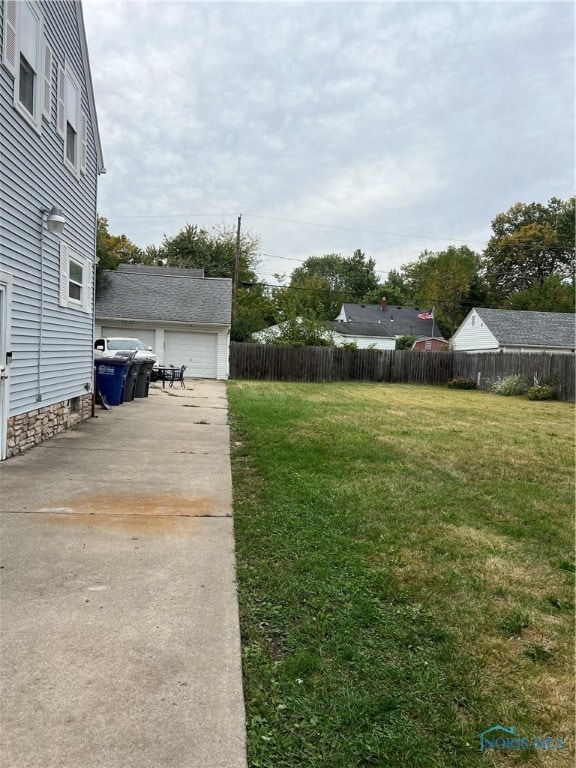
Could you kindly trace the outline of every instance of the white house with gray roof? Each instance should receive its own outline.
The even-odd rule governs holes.
[[[399,306],[389,304],[383,297],[380,304],[356,304],[344,303],[336,319],[329,324],[332,331],[342,337],[347,341],[354,341],[359,348],[395,349],[396,340],[403,336],[414,336],[421,338],[440,335],[438,327],[429,313],[419,307]],[[429,316],[428,320],[423,318]]]
[[[0,3],[0,247],[0,459],[17,454],[90,415],[93,368],[93,276],[95,257],[97,176],[104,172],[81,4],[73,1],[5,0]]]
[[[95,337],[119,336],[140,338],[158,357],[161,365],[187,366],[185,375],[189,377],[224,379],[228,378],[232,291],[232,281],[227,278],[204,278],[202,270],[134,265],[120,265],[118,270],[105,272],[105,285],[96,298]]]
[[[575,353],[576,317],[573,313],[559,313],[481,308],[473,308],[452,337],[449,345],[454,351],[481,352],[501,351],[506,352],[530,352]]]
[[[388,304],[386,299],[382,298],[380,304],[343,304],[340,312],[335,321],[325,322],[326,338],[331,340],[337,346],[353,343],[360,349],[395,350],[397,338],[408,335],[423,338],[430,337],[435,332],[439,333],[438,328],[431,316],[424,320],[429,313],[417,307],[393,306]],[[260,343],[265,343],[279,335],[284,324],[282,323],[252,334],[253,338]]]

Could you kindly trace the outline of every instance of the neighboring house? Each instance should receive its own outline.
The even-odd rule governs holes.
[[[448,343],[443,337],[424,337],[415,341],[411,348],[414,351],[424,351],[429,352],[446,351],[448,348]]]
[[[320,331],[321,335],[327,342],[331,342],[336,346],[342,346],[353,343],[359,348],[395,349],[396,340],[383,328],[374,329],[372,325],[366,325],[366,334],[362,335],[363,324],[347,324],[331,322],[320,323],[325,326],[324,330]],[[261,343],[272,343],[281,333],[287,322],[268,327],[251,335],[254,341]],[[300,322],[301,318],[297,317],[295,322]]]
[[[105,285],[96,297],[96,322],[95,337],[119,336],[140,338],[158,356],[160,364],[188,367],[184,375],[191,377],[223,379],[228,378],[228,365],[231,318],[232,282],[229,278],[204,278],[202,270],[134,265],[120,265],[118,270],[105,272]]]
[[[343,304],[337,319],[326,323],[327,337],[333,340],[336,346],[353,343],[360,349],[395,350],[397,338],[408,335],[420,337],[429,337],[437,327],[430,313],[416,307],[389,306],[384,297],[379,305]],[[253,339],[265,343],[266,339],[277,337],[283,324],[279,324],[253,334]]]
[[[380,303],[375,305],[343,304],[340,312],[335,321],[330,323],[330,327],[337,333],[345,336],[348,341],[356,341],[359,348],[372,347],[380,349],[394,349],[396,339],[405,336],[426,337],[435,336],[438,329],[431,313],[416,307],[394,306],[388,304],[387,300],[383,297]]]
[[[396,337],[383,325],[379,325],[374,323],[352,322],[333,321],[328,324],[333,334],[334,341],[337,346],[341,346],[345,344],[355,344],[358,349],[367,349],[394,350],[396,345]]]
[[[104,172],[81,5],[70,1],[3,0],[0,9],[0,458],[16,455],[90,415],[93,374],[93,276],[95,256],[97,175]]]
[[[478,352],[500,351],[531,352],[574,353],[576,345],[576,316],[571,313],[559,313],[479,308],[473,308],[452,337],[449,346],[455,351]]]

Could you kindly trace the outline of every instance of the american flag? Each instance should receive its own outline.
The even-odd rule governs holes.
[[[425,320],[433,320],[434,318],[434,307],[429,310],[425,312],[418,314],[418,319]]]

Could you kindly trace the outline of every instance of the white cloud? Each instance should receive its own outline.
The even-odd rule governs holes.
[[[99,207],[114,233],[124,232],[142,247],[177,231],[187,218],[128,218],[188,214],[191,221],[205,227],[222,220],[233,225],[239,212],[352,228],[355,232],[246,217],[246,225],[261,233],[263,252],[300,258],[330,252],[349,253],[360,246],[385,270],[416,257],[423,248],[444,248],[451,240],[487,239],[492,217],[515,202],[570,196],[573,184],[574,9],[570,4],[545,2],[305,3],[87,2],[83,4],[107,175],[100,180]],[[294,264],[266,257],[262,271],[284,271]],[[434,236],[440,239],[372,234],[363,230]]]

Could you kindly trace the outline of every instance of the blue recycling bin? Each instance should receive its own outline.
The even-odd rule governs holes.
[[[121,405],[124,401],[124,392],[126,380],[129,373],[131,362],[121,359],[108,358],[102,359],[95,363],[96,379],[99,390],[104,396],[110,405]]]

